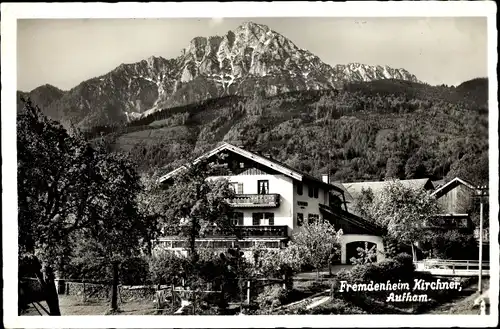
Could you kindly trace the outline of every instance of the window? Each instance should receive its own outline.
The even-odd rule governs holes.
[[[313,191],[314,193],[314,198],[318,198],[319,193],[319,189],[318,187],[314,187]]]
[[[273,226],[274,224],[274,213],[253,213],[252,216],[252,223],[254,226],[263,225],[268,225]]]
[[[233,182],[230,183],[230,188],[233,189],[234,193],[237,194],[243,194],[243,183]]]
[[[258,183],[258,194],[269,194],[269,181],[267,180],[259,180]]]
[[[319,220],[319,215],[317,214],[309,214],[308,217],[308,223],[312,224],[313,223]]]
[[[231,220],[231,224],[235,226],[243,226],[244,224],[244,214],[241,212],[234,212],[232,215]]]
[[[302,195],[303,193],[303,186],[300,182],[298,185],[297,183],[297,193],[298,195]]]
[[[297,213],[297,226],[302,226],[303,224],[303,220],[304,218],[303,213]]]
[[[242,162],[240,162],[239,165],[239,167],[243,169],[244,167],[245,169],[245,164]]]
[[[313,187],[309,186],[308,187],[308,195],[311,199],[313,196]]]

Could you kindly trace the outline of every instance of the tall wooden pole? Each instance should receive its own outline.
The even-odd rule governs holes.
[[[482,292],[482,270],[483,248],[483,201],[484,187],[481,187],[480,190],[481,195],[480,198],[480,217],[479,238],[479,270],[478,287],[478,291],[480,295]]]

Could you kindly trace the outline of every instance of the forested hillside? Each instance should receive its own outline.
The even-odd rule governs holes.
[[[379,180],[386,177],[411,178],[430,177],[434,179],[461,177],[478,184],[488,181],[488,79],[474,79],[456,87],[434,86],[399,80],[382,80],[346,85],[343,90],[329,90],[294,92],[267,98],[261,96],[245,97],[231,96],[161,111],[121,128],[96,128],[92,135],[106,140],[111,149],[129,153],[141,171],[161,170],[168,171],[214,147],[222,140],[242,146],[252,151],[265,153],[298,169],[318,176],[328,172],[338,181]]]

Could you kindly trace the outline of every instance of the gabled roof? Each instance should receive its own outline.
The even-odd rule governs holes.
[[[361,228],[374,234],[379,235],[384,233],[384,229],[376,224],[368,221],[356,215],[346,211],[339,209],[335,209],[335,210],[328,206],[321,204],[319,206],[320,210],[329,215],[340,219],[348,222],[356,226]]]
[[[431,195],[439,197],[440,196],[445,193],[449,189],[450,189],[459,184],[461,184],[467,187],[472,190],[476,190],[476,187],[471,183],[458,177],[456,177],[447,183],[434,190]]]
[[[363,189],[371,189],[374,194],[377,194],[383,191],[383,189],[393,181],[373,181],[371,182],[363,182],[343,183],[343,185],[349,193],[346,194],[346,198],[350,197],[351,199],[345,201],[349,202],[353,202],[360,197]],[[424,178],[422,179],[399,180],[398,182],[402,184],[403,186],[418,189],[433,189],[433,184],[429,178]]]
[[[327,189],[343,190],[337,186],[323,182],[323,181],[312,176],[292,168],[285,164],[273,159],[268,158],[259,154],[254,153],[225,142],[224,143],[212,150],[195,159],[192,163],[195,164],[204,159],[209,158],[223,151],[228,150],[255,162],[270,168],[282,174],[300,182],[311,181]],[[186,166],[182,166],[174,170],[159,178],[159,181],[162,182],[169,179],[179,172],[187,168]]]

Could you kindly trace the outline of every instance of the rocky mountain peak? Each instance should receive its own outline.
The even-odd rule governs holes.
[[[369,81],[380,79],[397,79],[418,81],[415,76],[402,69],[393,69],[387,66],[371,66],[358,63],[340,64],[332,67],[310,52],[299,48],[289,39],[265,25],[247,21],[222,36],[199,36],[192,39],[176,58],[168,59],[157,56],[152,56],[139,62],[130,64],[122,64],[112,71],[102,76],[85,81],[61,97],[57,110],[50,113],[70,113],[75,115],[77,121],[89,124],[98,116],[100,125],[106,120],[131,120],[164,108],[192,103],[228,95],[237,95],[250,96],[258,92],[269,96],[289,91],[312,90],[339,88],[344,82]],[[107,114],[93,115],[95,111],[108,111]]]

